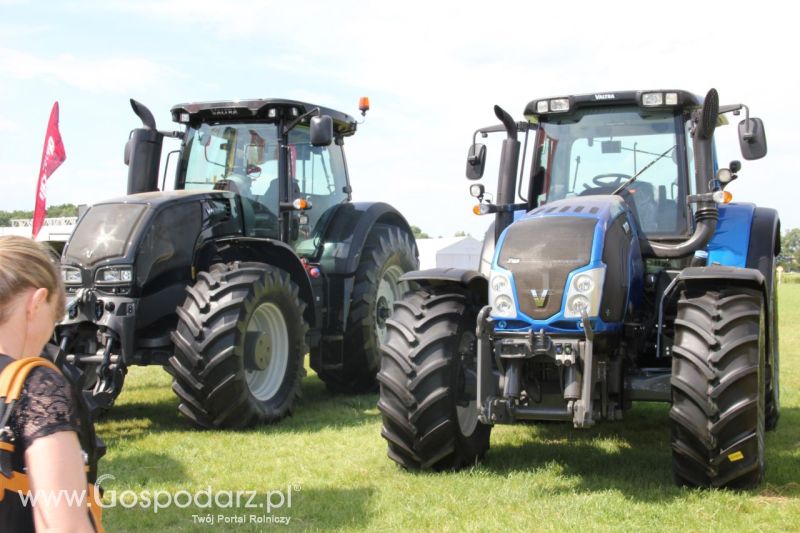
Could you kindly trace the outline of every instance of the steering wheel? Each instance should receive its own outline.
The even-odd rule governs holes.
[[[592,178],[592,182],[599,187],[616,187],[631,178],[631,175],[620,173],[608,173],[597,175]],[[591,188],[587,183],[583,185],[587,189]]]

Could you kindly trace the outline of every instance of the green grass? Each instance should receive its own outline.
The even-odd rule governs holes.
[[[291,418],[273,426],[247,431],[198,431],[178,415],[169,376],[159,368],[133,368],[129,374],[123,394],[109,416],[97,425],[110,450],[101,463],[101,472],[115,476],[104,484],[108,491],[190,491],[257,491],[255,503],[267,502],[269,491],[292,488],[292,507],[273,510],[273,515],[291,517],[290,529],[483,531],[504,529],[516,531],[800,531],[800,327],[800,285],[788,284],[781,286],[782,415],[778,430],[767,435],[767,472],[765,485],[751,492],[679,489],[671,484],[668,405],[638,404],[619,423],[603,423],[592,429],[579,431],[562,424],[499,426],[493,431],[491,448],[482,465],[454,474],[412,474],[399,469],[387,457],[375,395],[352,397],[330,395],[313,374],[303,380],[304,395]],[[168,530],[264,530],[284,526],[251,524],[202,526],[191,515],[208,515],[209,509],[171,507],[154,513],[152,508],[118,506],[106,510],[104,521],[109,531]],[[212,514],[233,517],[265,514],[262,509],[211,508]]]

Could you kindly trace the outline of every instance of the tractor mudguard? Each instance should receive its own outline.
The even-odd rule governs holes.
[[[472,270],[453,268],[436,268],[424,270],[408,272],[401,277],[399,281],[408,281],[415,282],[424,286],[433,286],[451,283],[456,284],[485,299],[488,297],[488,280],[482,273]]]
[[[751,268],[741,268],[716,265],[704,267],[690,267],[685,269],[678,274],[677,279],[678,283],[688,287],[697,286],[707,286],[722,285],[729,286],[733,285],[749,287],[763,292],[766,300],[765,278],[759,270]]]
[[[325,246],[319,261],[322,270],[328,275],[336,275],[353,276],[357,270],[363,249],[371,230],[376,223],[396,226],[412,235],[411,228],[406,220],[395,208],[388,204],[380,202],[342,203],[331,217],[331,222],[323,237],[323,244],[331,243],[332,246]]]
[[[756,207],[753,213],[746,262],[748,268],[758,269],[765,276],[766,287],[771,287],[775,269],[775,261],[780,251],[780,223],[779,216],[776,210],[768,208]]]
[[[260,262],[274,266],[289,273],[292,280],[299,287],[301,300],[307,304],[304,317],[311,328],[319,327],[321,323],[321,308],[315,304],[314,292],[312,286],[312,282],[299,258],[291,247],[282,241],[264,238],[235,236],[237,237],[224,238],[209,242],[207,248],[201,248],[196,255],[196,265],[199,270],[206,270],[210,265],[210,256],[216,254],[221,257],[224,262],[239,261],[251,261]]]
[[[747,242],[751,239],[750,228],[755,204],[729,204],[719,206],[719,218],[716,231],[708,244],[708,265],[723,265],[735,267],[742,267],[747,266]]]

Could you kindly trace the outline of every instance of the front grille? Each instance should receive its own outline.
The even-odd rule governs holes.
[[[511,271],[514,277],[517,301],[522,312],[534,319],[546,319],[554,315],[560,310],[567,278],[570,272],[588,264],[591,258],[592,241],[597,220],[593,218],[558,216],[531,218],[514,223],[507,231],[503,246],[498,257],[498,265]],[[535,291],[540,298],[545,289],[549,292],[543,306],[538,306],[531,291]]]

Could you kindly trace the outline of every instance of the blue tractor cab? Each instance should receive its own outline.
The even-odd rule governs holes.
[[[743,104],[721,106],[713,88],[704,98],[679,89],[598,93],[532,100],[523,111],[527,120],[518,122],[498,106],[494,109],[502,125],[479,129],[477,133],[505,132],[494,203],[478,182],[485,166],[486,148],[472,141],[467,164],[467,177],[477,181],[469,189],[479,202],[475,212],[496,217],[485,237],[481,266],[475,271],[444,269],[405,273],[403,280],[416,282],[419,289],[397,302],[383,342],[380,405],[390,457],[407,468],[457,468],[481,458],[488,448],[491,426],[527,420],[564,420],[581,429],[602,420],[620,420],[634,401],[671,401],[673,470],[678,483],[700,486],[752,486],[764,478],[764,430],[775,428],[779,414],[777,312],[773,271],[779,248],[779,218],[774,210],[733,202],[725,189],[742,166],[735,160],[726,169],[718,166],[712,135],[730,114],[747,113],[738,127],[743,158],[756,159],[767,154],[763,124]],[[519,133],[532,143],[528,180],[517,180],[520,161],[526,163]]]

